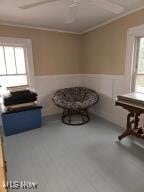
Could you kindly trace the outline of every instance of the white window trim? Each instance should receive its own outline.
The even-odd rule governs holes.
[[[26,66],[28,70],[28,77],[29,87],[32,89],[36,88],[35,87],[34,71],[33,59],[32,48],[32,43],[30,39],[18,38],[4,37],[0,37],[0,44],[9,45],[9,44],[12,45],[25,47],[27,51],[26,50],[26,54],[27,54],[25,58],[27,59],[26,62]]]
[[[132,27],[134,28],[129,28],[127,34],[127,41],[126,54],[126,58],[125,73],[126,85],[125,85],[128,92],[132,92],[133,90],[133,82],[134,84],[133,80],[134,70],[136,67],[136,61],[135,46],[136,38],[138,38],[144,36],[144,25],[139,25],[141,26]]]

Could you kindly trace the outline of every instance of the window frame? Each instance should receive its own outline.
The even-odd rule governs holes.
[[[134,59],[133,63],[134,61],[133,70],[133,75],[132,79],[133,77],[132,84],[132,90],[133,92],[137,92],[136,89],[136,82],[137,76],[144,75],[144,73],[138,73],[138,68],[139,62],[138,64],[139,56],[140,46],[140,42],[141,38],[144,38],[144,36],[138,36],[140,37],[136,37],[135,40],[134,55]],[[141,93],[143,93],[142,91]]]
[[[1,44],[0,42],[0,47],[2,47],[4,54],[4,58],[5,66],[6,74],[0,74],[0,77],[5,77],[16,76],[14,77],[19,76],[26,76],[27,82],[27,84],[19,85],[15,86],[17,85],[13,86],[15,85],[11,86],[6,87],[8,88],[12,88],[21,87],[25,87],[23,86],[28,87],[29,85],[29,80],[28,75],[29,77],[28,70],[28,66],[26,64],[26,48],[22,46],[17,46],[13,44],[7,45],[9,44]],[[12,47],[14,52],[13,51],[14,57],[15,67],[16,73],[10,73],[8,72],[8,68],[6,62],[5,47]],[[16,62],[16,54],[15,49],[18,48],[18,47],[23,49],[24,53],[24,58],[25,64],[24,62],[25,66],[25,73],[18,73],[18,70]]]
[[[23,87],[27,86],[33,89],[34,89],[35,85],[34,80],[34,69],[33,62],[32,47],[32,43],[30,39],[18,38],[4,37],[0,37],[0,45],[3,46],[19,47],[23,47],[24,49],[25,62],[26,68],[26,74],[24,75],[27,75],[28,85],[12,86],[7,88],[11,88],[14,89],[19,87]],[[9,75],[3,75],[6,76],[11,76]]]
[[[132,84],[132,88],[131,88],[133,92],[136,92],[136,80],[138,73],[138,62],[139,50],[140,46],[139,48],[140,44],[140,38],[142,37],[135,37],[134,54],[133,52],[134,55],[133,60],[134,58],[133,63],[134,61],[133,70]]]
[[[141,39],[139,38],[144,37],[144,25],[140,25],[132,28],[129,28],[127,34],[126,54],[125,67],[125,90],[128,92],[134,92],[135,90],[135,80],[136,76],[135,75],[137,67],[137,65],[136,67],[138,56],[137,58],[138,50],[138,43],[137,39]]]

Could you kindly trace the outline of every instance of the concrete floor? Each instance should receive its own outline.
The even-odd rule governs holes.
[[[86,125],[74,127],[75,126],[69,126],[62,124],[59,117],[48,118],[44,120],[42,128],[5,138],[5,145],[6,157],[8,168],[8,180],[29,181],[33,181],[38,183],[38,188],[37,192],[144,192],[144,149],[136,144],[130,139],[124,139],[121,144],[115,142],[122,129],[117,126],[97,117],[92,117],[91,121]],[[22,190],[21,188],[20,192],[27,191],[33,191],[31,190]],[[9,190],[12,191],[16,192],[16,190]]]

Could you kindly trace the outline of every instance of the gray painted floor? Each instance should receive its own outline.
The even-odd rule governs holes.
[[[62,124],[58,117],[53,118],[48,118],[44,120],[43,128],[5,138],[6,157],[8,166],[8,180],[17,180],[34,181],[38,182],[38,188],[37,192],[144,192],[144,149],[134,143],[128,139],[123,140],[121,144],[115,142],[121,130],[119,127],[97,117],[92,117],[91,122],[83,126],[74,127]],[[30,190],[17,190],[21,192],[26,191],[32,191]],[[12,191],[16,192],[16,190],[11,190]]]

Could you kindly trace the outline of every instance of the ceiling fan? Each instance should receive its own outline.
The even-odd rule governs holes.
[[[124,7],[121,6],[115,3],[113,3],[108,0],[87,0],[91,3],[95,5],[111,12],[115,14],[119,14],[123,12],[124,11]],[[65,23],[68,24],[73,23],[75,20],[76,15],[78,11],[78,9],[82,0],[71,0],[71,2],[68,8],[68,12],[67,14]],[[58,1],[62,1],[60,0],[43,0],[33,3],[21,6],[18,8],[25,10],[30,9],[46,4]]]

